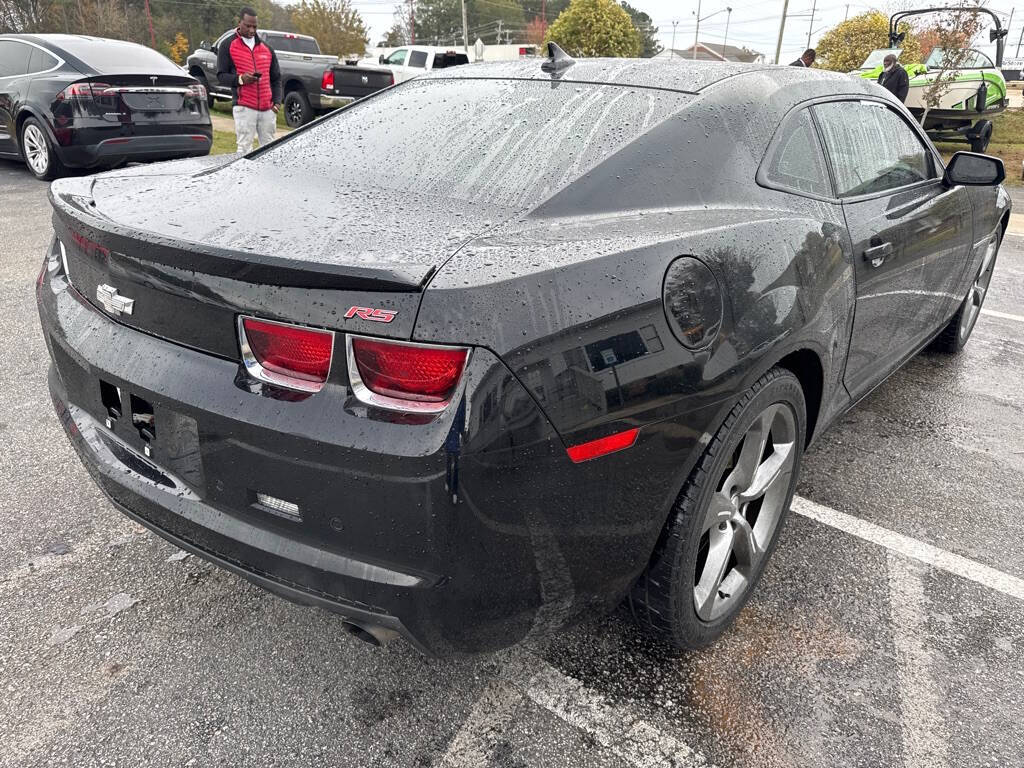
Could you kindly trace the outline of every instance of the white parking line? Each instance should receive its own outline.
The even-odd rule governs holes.
[[[531,665],[525,670],[528,676],[523,689],[526,695],[539,706],[591,736],[594,740],[630,765],[639,768],[706,768],[708,764],[704,757],[683,742],[664,732],[638,716],[627,707],[611,703],[600,694],[536,657],[523,660]]]
[[[795,495],[791,507],[792,511],[880,546],[907,557],[966,579],[1024,602],[1024,580],[982,564],[869,522],[800,497]]]
[[[887,552],[890,599],[890,614],[893,626],[893,641],[898,662],[897,672],[900,694],[902,740],[904,749],[904,768],[941,768],[948,765],[948,745],[945,737],[943,701],[933,676],[932,665],[934,655],[927,639],[928,596],[925,590],[922,564],[910,561],[894,552]]]
[[[981,310],[981,314],[1008,320],[1010,320],[1024,323],[1024,316],[1018,315],[982,308]]]

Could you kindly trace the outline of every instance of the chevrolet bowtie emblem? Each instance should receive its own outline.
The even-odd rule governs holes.
[[[120,295],[115,287],[105,284],[100,284],[96,290],[96,298],[102,304],[106,311],[116,316],[123,314],[132,315],[134,304],[134,300]]]

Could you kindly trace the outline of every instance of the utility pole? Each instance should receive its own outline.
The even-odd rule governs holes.
[[[414,4],[414,0],[409,0],[410,10],[410,44],[415,46],[415,21]]]
[[[722,46],[722,54],[725,58],[725,48],[727,43],[728,35],[729,23],[731,18],[731,14],[732,8],[727,6],[727,20],[725,29],[725,33]]]
[[[696,14],[696,20],[695,41],[692,53],[692,60],[696,60],[697,54],[697,49],[699,37],[700,12],[701,8],[701,4],[700,0],[698,0],[698,6]]]
[[[156,49],[154,29],[153,26],[150,8],[149,0],[145,0],[145,8],[151,40],[151,48]]]
[[[806,47],[808,50],[811,46],[811,38],[813,30],[816,10],[816,0],[813,0],[812,4],[812,8],[807,39],[807,43]]]
[[[672,23],[672,41],[670,49],[670,54],[669,59],[672,59],[674,55],[674,49],[676,30],[677,25],[678,21],[674,20]],[[1019,44],[1018,49],[1019,51]]]
[[[467,17],[466,4],[465,0],[461,0],[462,26],[462,34],[464,49],[468,56],[468,32]]]
[[[496,39],[497,44],[501,44],[502,22],[500,18],[497,23],[498,24],[497,33],[497,41]]]
[[[846,4],[845,8],[844,21],[848,20],[849,6],[850,8],[849,4]]]
[[[780,26],[774,63],[777,65],[781,54],[781,50],[788,7],[789,0],[784,0],[782,16]]]

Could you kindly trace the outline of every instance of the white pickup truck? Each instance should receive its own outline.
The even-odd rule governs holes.
[[[388,56],[381,55],[377,64],[361,61],[351,64],[337,64],[324,71],[321,91],[322,97],[334,98],[343,97],[358,99],[394,84],[406,81],[429,70],[468,64],[469,60],[465,53],[446,48],[429,46],[413,46],[396,47]]]

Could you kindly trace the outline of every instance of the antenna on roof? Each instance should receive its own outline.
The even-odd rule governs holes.
[[[548,42],[548,57],[541,65],[542,71],[549,72],[557,72],[567,68],[575,63],[574,59],[566,53],[555,42]]]

